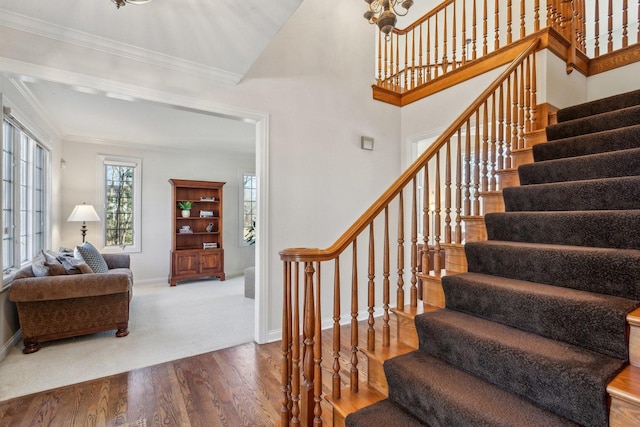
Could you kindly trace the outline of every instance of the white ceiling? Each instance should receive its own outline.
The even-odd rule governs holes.
[[[219,83],[232,85],[238,83],[303,0],[154,0],[144,5],[129,4],[119,9],[109,0],[0,0],[0,25],[54,39],[140,59],[164,67],[173,67],[206,76]],[[255,132],[253,124],[205,113],[180,110],[167,105],[113,98],[104,93],[30,78],[17,78],[15,83],[34,98],[59,134],[65,139],[174,146],[186,149],[216,148],[242,152],[254,151]]]

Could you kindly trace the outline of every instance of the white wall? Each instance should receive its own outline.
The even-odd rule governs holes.
[[[362,76],[370,76],[374,65],[374,29],[361,18],[363,5],[357,2],[328,2],[321,0],[306,0],[289,20],[241,82],[236,87],[223,87],[202,77],[165,69],[73,45],[3,27],[0,36],[15,41],[3,50],[0,67],[8,71],[24,72],[54,81],[95,87],[152,100],[170,100],[174,104],[221,112],[245,110],[268,115],[269,221],[261,235],[269,235],[266,257],[269,274],[264,284],[269,313],[264,326],[267,331],[278,331],[281,325],[282,267],[277,251],[289,247],[324,247],[331,244],[399,174],[399,108],[372,100],[370,84]],[[375,151],[360,150],[361,135],[375,137]],[[66,175],[71,169],[72,156],[65,145]],[[136,260],[135,264],[148,269],[156,261]],[[67,200],[65,204],[65,216],[76,200]],[[157,209],[164,209],[166,202],[161,200]],[[150,246],[143,241],[143,251]],[[79,233],[71,226],[72,235]],[[149,163],[145,161],[145,175]],[[173,177],[167,173],[162,179]]]
[[[589,78],[587,82],[587,100],[590,101],[638,89],[640,80],[638,76],[640,76],[640,61],[605,73],[597,74]]]
[[[211,152],[185,152],[178,150],[154,150],[64,141],[62,155],[67,165],[62,173],[62,209],[65,215],[69,214],[75,205],[84,202],[97,206],[100,189],[98,183],[98,154],[142,158],[142,208],[142,252],[131,254],[132,269],[137,283],[167,280],[170,264],[172,207],[171,186],[168,180],[172,178],[227,182],[223,189],[223,205],[225,264],[225,273],[230,276],[241,274],[244,268],[253,264],[248,252],[254,251],[253,247],[240,246],[239,170],[253,170],[256,158],[252,155],[226,154]],[[81,243],[80,224],[63,221],[61,246],[72,247]],[[87,241],[96,244],[102,223],[88,223]]]

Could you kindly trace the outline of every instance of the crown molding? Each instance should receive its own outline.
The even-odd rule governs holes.
[[[206,152],[219,154],[223,152],[230,155],[241,156],[246,156],[250,155],[255,156],[255,153],[248,153],[243,151],[228,149],[221,149],[215,146],[208,148],[205,146],[194,147],[194,146],[156,145],[127,140],[115,140],[77,135],[67,134],[62,139],[63,142],[97,145],[101,146],[114,147],[129,149],[172,154],[197,153],[206,153]]]
[[[22,81],[9,77],[8,81],[15,88],[34,111],[39,116],[39,120],[45,125],[45,129],[38,125],[30,118],[31,114],[26,114],[17,107],[11,106],[17,110],[17,115],[19,119],[24,125],[28,127],[30,131],[36,134],[41,143],[44,143],[50,147],[50,137],[47,135],[52,135],[58,140],[62,140],[63,135],[60,129],[53,124],[49,118],[46,110],[29,89]],[[11,104],[11,98],[7,99]]]
[[[238,84],[244,75],[231,72],[142,48],[90,34],[5,10],[0,8],[0,25],[17,30],[65,43],[71,44],[140,62],[215,81],[221,84],[231,86]]]

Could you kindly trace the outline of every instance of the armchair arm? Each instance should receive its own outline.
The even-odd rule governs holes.
[[[109,269],[122,268],[130,268],[130,258],[129,254],[115,253],[101,253]]]
[[[9,297],[12,301],[17,302],[44,301],[86,297],[120,293],[125,293],[129,291],[128,277],[126,273],[115,273],[113,274],[85,274],[38,277],[19,279],[11,283]]]

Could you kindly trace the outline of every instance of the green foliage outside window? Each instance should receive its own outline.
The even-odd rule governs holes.
[[[133,186],[134,168],[129,166],[113,165],[106,165],[106,219],[105,240],[106,246],[119,246],[123,248],[133,244],[133,219],[134,221],[133,202],[134,190]]]
[[[255,245],[256,229],[257,195],[257,183],[255,174],[251,173],[243,173],[243,215],[242,219],[243,223],[242,235],[245,242],[250,245]]]

